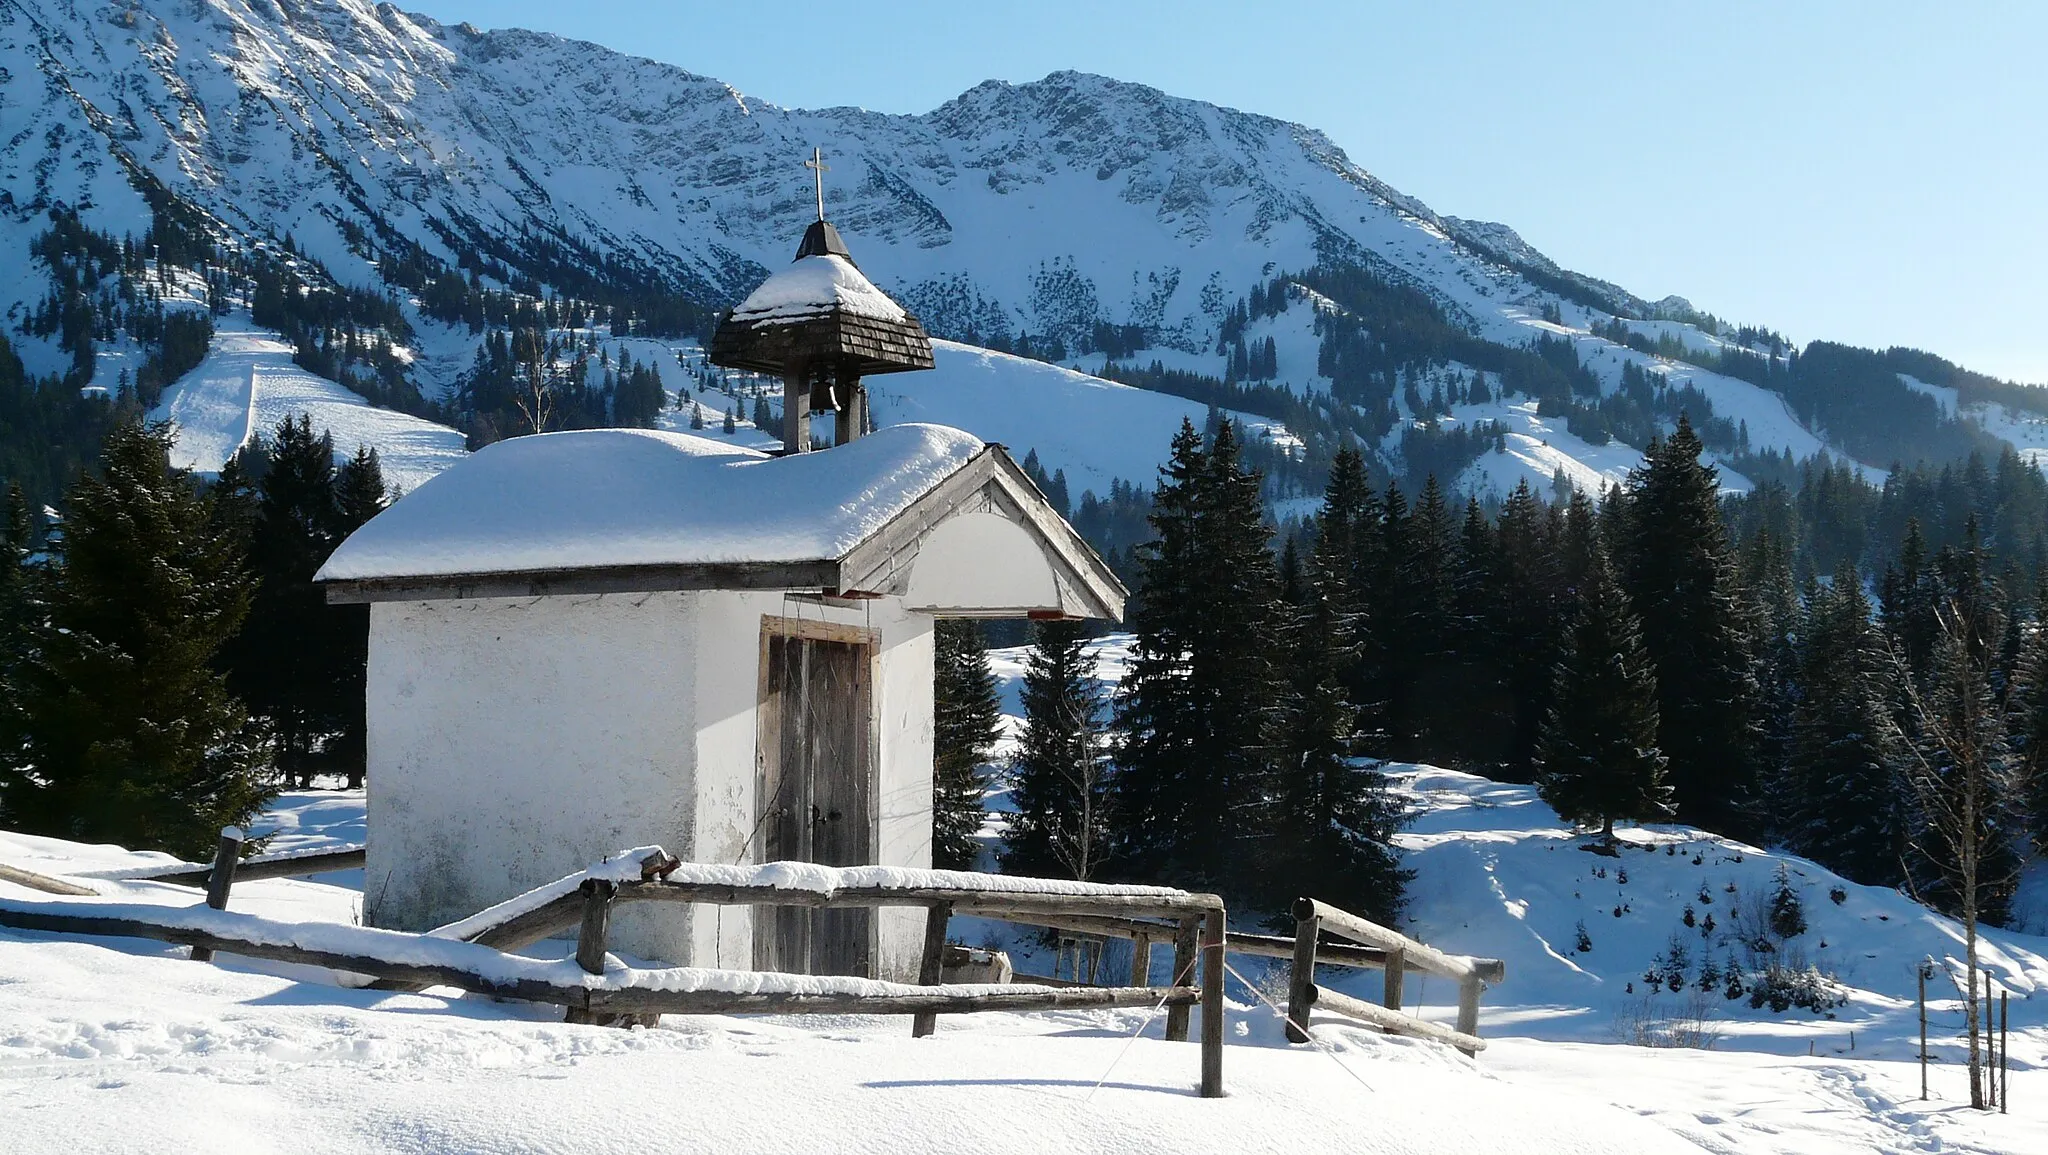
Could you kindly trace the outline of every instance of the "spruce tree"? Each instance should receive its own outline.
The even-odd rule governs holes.
[[[1010,766],[1012,814],[998,854],[1004,872],[1088,880],[1103,874],[1111,845],[1109,769],[1101,717],[1101,694],[1084,647],[1084,636],[1079,623],[1051,621],[1035,624],[1023,689],[1024,725]]]
[[[1419,657],[1413,632],[1419,617],[1417,607],[1422,593],[1417,589],[1411,516],[1405,497],[1397,483],[1390,483],[1381,499],[1377,529],[1367,562],[1366,588],[1371,591],[1372,610],[1366,624],[1367,664],[1377,680],[1369,699],[1377,705],[1378,736],[1372,752],[1394,758],[1412,756],[1420,736],[1418,671]]]
[[[329,742],[330,764],[345,775],[350,789],[362,787],[366,764],[366,686],[370,608],[366,605],[328,606],[326,615],[333,631],[334,645],[333,660],[328,669],[332,684],[336,733]],[[339,469],[335,480],[336,544],[382,511],[389,499],[379,456],[374,448],[359,447],[355,455]]]
[[[1802,613],[1799,596],[1792,579],[1790,554],[1784,542],[1767,528],[1759,528],[1742,550],[1740,581],[1745,614],[1756,659],[1756,745],[1760,797],[1768,801],[1769,826],[1773,834],[1782,838],[1786,808],[1779,803],[1792,757],[1801,674],[1797,652]]]
[[[1787,784],[1776,804],[1787,846],[1850,879],[1868,885],[1895,885],[1902,880],[1907,800],[1900,761],[1888,715],[1894,695],[1889,682],[1888,659],[1859,576],[1853,566],[1842,567],[1828,588],[1816,590],[1808,600],[1797,654],[1800,697],[1795,710]]]
[[[1288,676],[1276,745],[1274,839],[1260,895],[1269,911],[1284,912],[1295,898],[1312,895],[1389,925],[1397,918],[1410,871],[1403,869],[1392,839],[1405,814],[1376,765],[1356,758],[1358,710],[1345,697],[1343,673],[1355,646],[1355,626],[1346,607],[1356,604],[1350,589],[1353,548],[1349,522],[1355,514],[1349,469],[1332,473],[1301,604],[1293,610],[1286,635]]]
[[[366,523],[388,504],[389,492],[381,468],[381,459],[375,447],[359,446],[352,458],[337,471],[334,486],[337,536],[344,537]]]
[[[1345,599],[1334,608],[1343,632],[1339,675],[1347,699],[1358,711],[1356,726],[1361,749],[1385,750],[1385,702],[1381,695],[1383,655],[1374,630],[1377,609],[1366,593],[1380,577],[1381,506],[1365,474],[1362,454],[1348,444],[1336,452],[1316,525],[1316,549],[1327,555],[1326,565],[1332,572],[1343,566],[1343,585],[1332,594]]]
[[[0,512],[0,782],[10,767],[22,766],[18,671],[25,661],[29,649],[32,597],[30,585],[33,574],[29,563],[33,529],[24,493],[18,484],[11,484]],[[5,816],[5,797],[0,795],[0,818]]]
[[[1454,618],[1457,559],[1456,531],[1444,492],[1433,474],[1426,478],[1408,527],[1408,553],[1402,564],[1408,619],[1402,631],[1412,693],[1409,702],[1414,737],[1408,758],[1444,757],[1455,749],[1459,732],[1469,727],[1469,717],[1462,699],[1455,648],[1459,636]]]
[[[2035,618],[2018,655],[2008,700],[2009,726],[2014,744],[2020,801],[2036,853],[2048,856],[2048,588],[2036,595]]]
[[[347,681],[339,670],[352,652],[345,638],[352,622],[332,609],[311,579],[341,539],[341,518],[336,499],[332,441],[325,433],[315,437],[308,416],[283,418],[266,445],[267,467],[258,481],[249,550],[259,584],[245,625],[228,653],[232,688],[277,735],[279,768],[306,786],[328,753],[327,740],[345,728],[339,690]]]
[[[169,429],[129,423],[110,431],[103,448],[101,475],[81,477],[66,497],[63,533],[52,540],[44,596],[34,608],[30,652],[17,673],[25,756],[4,783],[7,818],[19,829],[78,840],[106,841],[193,857],[211,854],[221,825],[245,822],[269,796],[267,738],[231,694],[214,666],[220,646],[247,614],[252,584],[235,538],[217,524],[210,502],[189,474],[169,467]]]
[[[1499,578],[1502,565],[1494,527],[1475,497],[1468,499],[1459,538],[1452,589],[1449,656],[1454,666],[1454,683],[1439,711],[1438,730],[1457,759],[1497,778],[1508,757],[1513,728],[1513,704],[1507,689],[1506,658],[1498,631],[1503,619]]]
[[[1130,621],[1137,639],[1117,716],[1119,755],[1116,839],[1123,870],[1141,878],[1240,893],[1253,882],[1259,865],[1250,853],[1268,800],[1269,741],[1278,690],[1273,644],[1278,618],[1277,574],[1263,517],[1260,476],[1242,467],[1235,427],[1222,421],[1208,450],[1190,423],[1184,422],[1155,495],[1152,523],[1159,537],[1137,549],[1141,583]]]
[[[1604,842],[1611,847],[1616,820],[1650,821],[1670,815],[1670,789],[1664,782],[1665,758],[1656,746],[1659,724],[1655,670],[1641,638],[1641,629],[1603,554],[1596,551],[1585,585],[1581,588],[1563,658],[1558,665],[1552,712],[1539,742],[1537,781],[1541,796],[1568,822],[1600,829]]]
[[[1557,537],[1543,504],[1525,480],[1518,483],[1503,504],[1496,526],[1494,564],[1490,577],[1492,614],[1485,625],[1501,658],[1511,718],[1502,773],[1509,781],[1533,782],[1537,742],[1548,713],[1559,639],[1571,616],[1559,585]]]
[[[999,733],[1000,703],[979,624],[967,619],[941,619],[935,626],[935,721],[933,787],[933,866],[942,869],[975,869],[979,855],[978,835],[984,819],[982,768]]]
[[[1624,590],[1642,625],[1644,643],[1654,663],[1659,723],[1657,743],[1666,757],[1679,820],[1739,838],[1756,833],[1755,768],[1757,687],[1736,574],[1719,505],[1717,471],[1698,460],[1703,447],[1683,416],[1672,436],[1651,443],[1642,466],[1631,472],[1620,520],[1625,529]]]

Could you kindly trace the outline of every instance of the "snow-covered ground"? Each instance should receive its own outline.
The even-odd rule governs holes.
[[[1523,910],[1538,927],[1523,944],[1502,927],[1538,885],[1566,886],[1558,856],[1604,862],[1552,843],[1545,816],[1513,788],[1417,767],[1413,781],[1428,807],[1412,835],[1422,933],[1453,949],[1487,949],[1508,958],[1508,981],[1488,994],[1481,1030],[1494,1042],[1475,1062],[1438,1047],[1317,1019],[1318,1047],[1290,1048],[1252,990],[1234,982],[1224,1101],[1195,1098],[1196,1048],[1161,1040],[1159,1017],[1141,1011],[945,1017],[936,1038],[913,1041],[902,1018],[670,1018],[651,1031],[561,1025],[548,1009],[439,992],[395,994],[343,989],[312,970],[226,958],[209,968],[157,943],[0,931],[0,1128],[10,1152],[242,1146],[300,1151],[615,1151],[652,1143],[676,1151],[1355,1150],[1369,1152],[1851,1152],[1912,1150],[2014,1153],[2048,1148],[2048,1032],[2030,1000],[2016,1000],[2014,1115],[1984,1117],[1957,1106],[1962,1077],[1950,1060],[1935,1067],[1933,1101],[1921,1104],[1904,1034],[1870,1018],[1773,1030],[1735,1027],[1711,1050],[1644,1050],[1603,1037],[1599,969],[1549,962],[1533,942],[1575,907],[1568,899]],[[252,828],[282,850],[357,840],[362,836],[360,794],[312,791],[287,795]],[[272,880],[238,885],[231,908],[278,919],[354,921],[360,898],[349,875],[314,881]],[[102,871],[160,861],[163,856],[0,834],[0,861],[49,872]],[[191,905],[197,893],[154,883],[95,882],[115,898]],[[1654,940],[1599,929],[1592,958],[1627,971],[1629,946]],[[1626,854],[1639,895],[1663,885],[1663,853]],[[1410,1004],[1439,1015],[1450,995],[1411,982]],[[1639,897],[1636,920],[1648,929],[1664,912]],[[48,899],[0,882],[0,898]],[[1261,982],[1255,960],[1232,958],[1245,977]],[[1863,1033],[1854,1053],[1841,1046],[1848,1025]],[[1953,1036],[1952,1015],[1937,1015],[1936,1037]],[[2012,977],[2043,976],[2038,956]]]
[[[375,407],[354,392],[295,366],[292,347],[274,332],[255,327],[243,312],[219,319],[209,354],[201,364],[167,389],[151,419],[171,421],[175,425],[174,465],[206,474],[216,473],[252,436],[269,434],[285,416],[308,415],[315,430],[331,432],[337,458],[346,459],[362,444],[378,450],[386,485],[408,492],[467,454],[464,436],[459,431],[396,411]]]
[[[1944,977],[1959,957],[1958,928],[1893,892],[1847,884],[1810,862],[1669,825],[1627,831],[1619,859],[1588,854],[1530,789],[1425,766],[1390,766],[1418,812],[1401,840],[1415,869],[1408,932],[1446,949],[1505,959],[1507,980],[1486,994],[1480,1029],[1491,1045],[1476,1059],[1319,1017],[1315,1047],[1288,1047],[1262,993],[1275,987],[1272,964],[1235,955],[1223,1101],[1195,1098],[1196,1047],[1163,1041],[1159,1015],[1136,1011],[943,1017],[937,1037],[913,1041],[902,1018],[669,1017],[651,1031],[562,1025],[553,1010],[439,991],[403,995],[342,988],[323,972],[231,958],[205,967],[158,943],[0,931],[0,1135],[8,1152],[247,1147],[313,1152],[470,1151],[927,1151],[1353,1150],[1367,1152],[1691,1152],[1829,1155],[1878,1151],[2036,1152],[2048,1146],[2048,939],[1991,930],[1983,948],[1990,973],[2012,997],[2012,1115],[1984,1115],[1964,1107],[1957,1003]],[[1769,1013],[1715,996],[1643,995],[1642,970],[1678,936],[1696,960],[1727,949],[1726,930],[1783,867],[1805,901],[1808,958],[1838,975],[1845,1003],[1830,1015]],[[364,839],[361,793],[305,790],[282,796],[251,828],[274,850],[305,850]],[[359,873],[238,885],[230,909],[273,919],[354,923],[360,910]],[[0,861],[46,873],[89,874],[164,862],[164,856],[0,832]],[[1929,955],[1938,963],[1930,1002],[1931,1098],[1919,1101],[1912,967]],[[1691,1016],[1713,1041],[1704,1049],[1647,1048],[1619,1041],[1641,1023]],[[95,880],[110,900],[192,906],[198,893],[160,883]],[[1406,1005],[1431,1018],[1450,1018],[1452,991],[1411,977]],[[1024,650],[994,653],[1013,732]],[[1094,643],[1098,675],[1111,684],[1129,662],[1128,635]],[[1325,972],[1322,980],[1373,998],[1380,976]],[[51,897],[0,882],[0,900],[49,901]]]

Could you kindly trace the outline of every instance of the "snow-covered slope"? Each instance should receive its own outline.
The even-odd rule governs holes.
[[[1610,394],[1627,362],[1700,390],[1719,416],[1747,426],[1750,447],[1805,457],[1831,445],[1764,388],[1613,344],[1592,330],[1626,312],[1635,335],[1712,353],[1728,342],[1674,316],[1698,317],[1679,301],[1652,303],[1560,268],[1503,225],[1444,217],[1379,181],[1316,130],[1096,76],[1059,72],[1031,84],[983,83],[924,115],[781,108],[702,75],[556,36],[449,25],[364,0],[309,5],[258,0],[0,0],[0,139],[0,312],[33,373],[59,372],[67,361],[52,339],[19,334],[51,284],[26,247],[60,207],[113,234],[140,236],[151,220],[142,186],[157,186],[210,216],[223,241],[245,249],[284,240],[346,284],[387,292],[394,258],[430,268],[485,261],[484,286],[503,289],[500,265],[560,293],[564,270],[626,289],[682,293],[706,308],[735,302],[788,261],[813,204],[803,158],[822,143],[831,167],[825,203],[871,282],[918,313],[932,332],[976,344],[1064,351],[1069,365],[1100,370],[1102,332],[1140,332],[1146,348],[1118,359],[1222,376],[1229,362],[1218,340],[1234,304],[1272,276],[1327,265],[1357,267],[1424,294],[1457,326],[1486,341],[1521,347],[1540,334],[1566,337]],[[1025,446],[1089,479],[1147,478],[1113,440],[1025,428],[998,408],[960,421],[975,432]],[[1242,336],[1277,347],[1275,382],[1303,394],[1323,390],[1314,314],[1329,303],[1295,288],[1280,314],[1253,317]],[[414,328],[413,373],[426,397],[446,398],[480,337],[424,318],[411,281],[396,295]],[[1626,458],[1555,438],[1477,469],[1481,486],[1558,467],[1580,482],[1614,475]],[[1105,389],[1076,395],[1070,426],[1111,426],[1138,403]],[[887,384],[897,406],[964,412],[932,376]],[[2048,441],[2022,417],[1986,423],[2025,449]],[[1398,447],[1381,445],[1383,463],[1399,468]]]
[[[410,491],[466,454],[465,439],[459,431],[396,411],[374,407],[346,388],[298,368],[292,361],[293,348],[274,333],[254,327],[243,313],[220,320],[206,360],[168,389],[151,418],[174,423],[174,465],[207,474],[217,473],[241,446],[255,436],[268,435],[287,416],[307,415],[317,435],[323,429],[332,435],[337,459],[347,459],[360,445],[376,448],[387,486]]]
[[[935,371],[877,377],[867,381],[876,422],[892,424],[923,421],[956,426],[1009,448],[1020,458],[1034,450],[1048,473],[1063,469],[1075,496],[1088,488],[1104,494],[1113,478],[1149,485],[1168,455],[1169,443],[1184,419],[1202,428],[1207,407],[1193,401],[1128,386],[1034,360],[942,340],[935,342]],[[1249,414],[1231,413],[1255,433],[1280,431],[1278,424]]]

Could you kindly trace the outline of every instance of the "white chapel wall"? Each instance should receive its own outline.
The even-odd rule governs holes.
[[[372,609],[368,685],[368,860],[364,918],[373,925],[423,931],[584,867],[604,854],[652,842],[686,859],[693,857],[697,608],[704,595],[665,593],[377,604]],[[687,907],[622,908],[615,921],[614,948],[642,956],[680,958],[688,939]]]

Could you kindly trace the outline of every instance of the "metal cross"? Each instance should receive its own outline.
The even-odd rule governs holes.
[[[806,168],[813,170],[816,178],[818,219],[822,222],[826,219],[823,198],[823,174],[830,169],[822,160],[822,150],[814,147],[814,157],[804,162]]]

